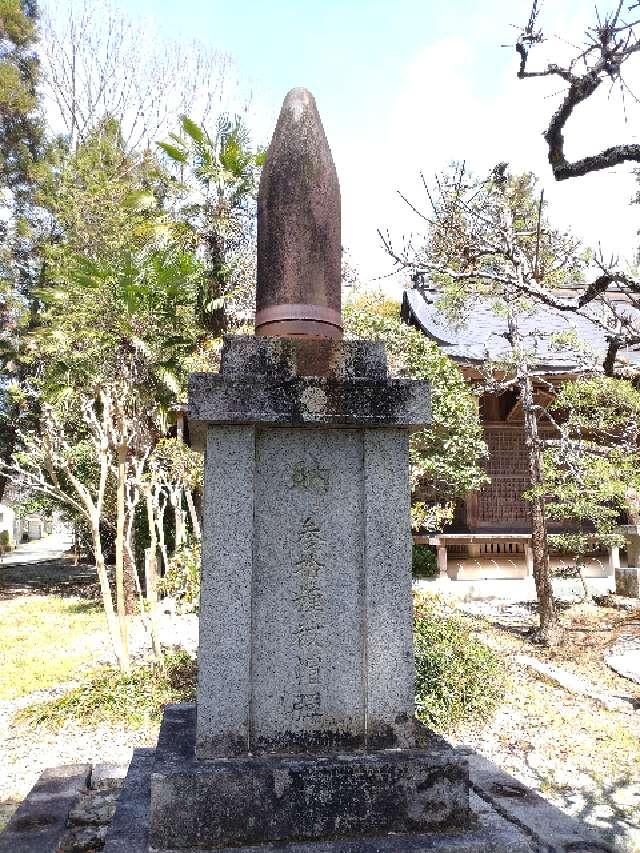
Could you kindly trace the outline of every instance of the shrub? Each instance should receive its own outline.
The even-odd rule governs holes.
[[[161,594],[171,596],[176,599],[177,606],[182,613],[196,611],[199,605],[200,587],[201,551],[200,542],[186,542],[169,560],[169,566],[165,575],[159,582],[159,589]]]
[[[165,703],[193,701],[195,694],[197,664],[184,650],[167,656],[159,663],[154,662],[136,666],[128,674],[108,667],[86,683],[53,700],[35,703],[17,711],[16,720],[56,730],[68,720],[72,719],[95,726],[104,722],[120,722],[133,729],[140,729],[160,719]]]
[[[412,573],[414,577],[434,577],[438,575],[438,571],[436,555],[428,546],[418,544],[413,546],[412,555]]]
[[[10,546],[9,537],[9,532],[6,530],[2,530],[0,533],[0,555],[8,551]]]
[[[438,731],[451,730],[464,721],[490,716],[503,696],[505,684],[505,672],[496,654],[473,636],[465,620],[447,611],[437,599],[423,599],[416,604],[414,616],[414,647],[416,662],[416,708],[419,719],[431,729]]]

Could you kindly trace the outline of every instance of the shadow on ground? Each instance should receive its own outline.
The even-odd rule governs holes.
[[[553,796],[558,805],[550,802],[533,789],[527,786],[475,751],[465,747],[460,747],[453,750],[465,756],[469,762],[471,787],[474,793],[501,816],[516,826],[536,843],[533,849],[539,853],[600,853],[605,850],[620,853],[638,853],[640,849],[640,780],[629,777],[618,779],[608,786],[594,786],[591,791],[554,789]],[[430,734],[427,741],[442,748],[447,745],[447,741],[439,736]],[[546,781],[542,775],[533,771],[543,790]],[[620,807],[623,801],[628,808]]]
[[[37,562],[12,563],[3,565],[0,560],[0,600],[11,599],[21,595],[45,595],[78,596],[89,599],[98,598],[97,574],[94,566],[82,563],[74,565],[72,560],[62,558]]]

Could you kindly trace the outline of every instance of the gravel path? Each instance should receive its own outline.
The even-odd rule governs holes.
[[[492,720],[471,724],[457,732],[452,741],[464,744],[539,793],[559,809],[597,829],[607,841],[626,853],[640,853],[640,695],[637,686],[608,669],[606,658],[613,651],[628,662],[633,653],[639,658],[638,615],[584,604],[563,611],[562,618],[568,629],[564,648],[546,651],[527,642],[526,633],[536,622],[535,608],[529,603],[508,601],[460,602],[456,608],[474,619],[479,637],[499,653],[508,670],[509,682],[504,701]],[[574,694],[519,663],[523,653],[566,670],[596,686],[606,695],[628,697],[636,710],[605,709],[588,696]]]

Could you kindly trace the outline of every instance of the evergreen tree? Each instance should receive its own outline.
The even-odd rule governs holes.
[[[32,163],[37,159],[42,141],[42,128],[37,91],[39,72],[39,62],[35,49],[37,42],[37,6],[34,0],[0,0],[0,182],[20,198],[24,192],[29,196],[31,185],[30,176]]]
[[[17,336],[20,326],[29,322],[30,292],[38,273],[38,263],[34,253],[32,220],[35,214],[34,197],[34,166],[40,155],[43,139],[43,132],[37,91],[39,64],[35,50],[37,42],[37,7],[34,0],[0,0],[0,370],[0,461],[8,462],[13,451],[15,440],[15,423],[19,402],[11,392],[13,381],[21,371],[17,354]],[[3,496],[6,480],[0,474],[0,501]]]

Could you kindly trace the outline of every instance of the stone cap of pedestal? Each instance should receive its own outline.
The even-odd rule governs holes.
[[[382,341],[329,339],[305,337],[269,337],[235,336],[225,336],[221,360],[221,375],[229,379],[258,378],[275,382],[304,377],[322,377],[344,380],[362,378],[383,380],[388,378],[386,352]]]
[[[203,444],[203,426],[207,424],[231,426],[253,425],[299,427],[331,427],[421,429],[431,422],[430,388],[427,381],[388,378],[384,346],[381,342],[308,339],[233,337],[225,338],[221,373],[192,373],[189,378],[189,420],[192,442],[196,447]]]

